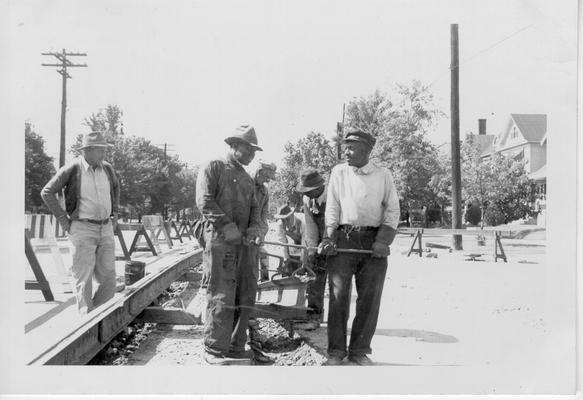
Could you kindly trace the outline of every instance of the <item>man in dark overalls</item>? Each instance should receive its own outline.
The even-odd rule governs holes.
[[[310,248],[315,248],[322,240],[326,232],[325,219],[326,198],[325,181],[316,169],[308,169],[301,174],[296,190],[303,194],[302,202],[305,219],[305,228],[303,240],[304,244]],[[323,318],[324,304],[324,295],[327,275],[326,264],[326,257],[316,253],[316,249],[308,250],[308,259],[304,261],[311,267],[316,276],[314,281],[309,282],[307,290],[308,310],[308,322],[297,326],[298,328],[308,330],[313,330],[318,328]]]
[[[229,358],[250,358],[252,353],[245,350],[249,317],[255,302],[258,272],[257,248],[247,245],[260,236],[260,217],[255,195],[255,183],[243,167],[251,162],[257,150],[262,150],[257,144],[257,139],[254,127],[243,125],[224,141],[231,146],[226,158],[211,161],[200,170],[197,181],[197,205],[202,215],[204,246],[203,256],[204,278],[207,288],[207,302],[204,338],[205,359],[207,363],[216,365],[225,364]]]

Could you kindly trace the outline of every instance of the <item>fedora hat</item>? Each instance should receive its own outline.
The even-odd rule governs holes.
[[[279,219],[284,219],[288,217],[294,213],[295,209],[286,204],[279,207],[277,211],[277,214],[274,215],[274,218]]]
[[[91,132],[84,135],[82,140],[82,144],[79,150],[85,149],[91,147],[109,147],[114,146],[107,142],[104,137],[103,132],[95,131],[96,132]]]
[[[343,141],[344,143],[352,141],[355,142],[360,142],[365,144],[371,148],[375,146],[376,140],[372,135],[359,129],[354,129],[356,130],[351,130],[346,133]]]
[[[314,169],[310,169],[302,172],[298,180],[298,183],[296,187],[296,191],[303,193],[316,189],[325,185],[325,181],[318,171]]]
[[[258,141],[255,131],[253,127],[249,125],[240,125],[235,131],[232,135],[228,137],[224,140],[227,144],[231,145],[233,143],[245,143],[257,150],[262,151],[263,149],[257,145]]]
[[[276,169],[277,171],[277,166],[273,163],[269,163],[265,161],[259,159],[258,164],[256,171],[256,175],[259,171],[265,171],[265,172],[270,179],[275,179]]]

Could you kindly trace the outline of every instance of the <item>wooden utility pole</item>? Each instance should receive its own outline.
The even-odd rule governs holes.
[[[67,79],[73,79],[67,72],[67,68],[74,67],[87,67],[87,64],[74,64],[66,58],[69,56],[86,56],[86,53],[67,53],[64,48],[61,53],[55,53],[49,52],[45,53],[41,53],[41,55],[50,55],[56,57],[60,63],[54,64],[40,64],[44,66],[61,67],[57,71],[62,77],[62,91],[61,114],[61,131],[60,144],[59,167],[62,167],[65,163],[65,148],[66,126],[66,113],[67,101],[66,97]]]
[[[337,156],[338,160],[342,160],[342,142],[344,135],[345,110],[345,104],[344,102],[343,107],[342,122],[337,122],[337,141],[336,145],[337,149]]]
[[[459,61],[458,24],[451,24],[451,101],[450,105],[451,115],[451,146],[452,168],[452,229],[462,229],[461,197],[461,173],[460,150],[460,144],[459,133],[460,129],[459,120]],[[453,235],[453,248],[456,250],[462,250],[462,235]]]

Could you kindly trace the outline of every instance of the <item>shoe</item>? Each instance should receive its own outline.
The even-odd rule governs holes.
[[[320,327],[320,322],[317,320],[313,319],[306,322],[294,324],[294,328],[303,330],[310,331],[317,329]]]
[[[236,350],[238,351],[233,350],[229,350],[227,354],[226,355],[227,358],[238,359],[252,359],[254,354],[252,350],[246,350],[248,351],[242,350]]]
[[[335,356],[329,356],[327,360],[323,365],[328,366],[337,366],[342,365],[342,363],[343,357]]]
[[[208,365],[225,365],[227,361],[224,356],[212,354],[205,351],[203,356],[204,362]]]
[[[258,364],[264,364],[262,365],[269,364],[273,364],[274,360],[259,351],[254,351],[254,355],[253,355],[255,363]]]
[[[353,364],[354,364],[362,366],[367,366],[374,365],[373,361],[366,355],[357,355],[359,356],[353,355],[349,355],[348,359],[352,365]]]

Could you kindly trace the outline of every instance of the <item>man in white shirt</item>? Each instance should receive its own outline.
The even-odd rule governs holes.
[[[347,355],[350,363],[357,365],[371,365],[372,361],[366,356],[372,352],[370,344],[376,328],[386,271],[390,245],[395,237],[400,214],[398,197],[391,173],[387,170],[369,162],[370,154],[376,141],[373,136],[360,130],[353,130],[346,133],[344,141],[345,147],[344,153],[347,163],[337,165],[332,170],[328,186],[325,219],[327,235],[320,244],[319,253],[328,255],[328,268],[330,295],[328,319],[328,358],[327,365],[340,365]],[[348,348],[346,343],[351,294],[351,283],[354,276],[357,294],[356,311],[352,326]],[[373,254],[343,253],[336,253],[335,248],[371,250]]]
[[[48,208],[57,218],[63,229],[69,233],[69,239],[73,245],[73,255],[72,274],[75,286],[75,293],[79,312],[84,315],[114,297],[116,286],[114,231],[118,213],[120,189],[118,180],[112,166],[104,160],[108,144],[101,132],[92,132],[83,136],[83,143],[80,149],[84,154],[72,163],[62,167],[43,189],[41,195]],[[57,195],[63,188],[65,197],[65,210],[58,204]],[[97,284],[97,290],[93,293],[93,279]]]

